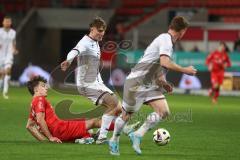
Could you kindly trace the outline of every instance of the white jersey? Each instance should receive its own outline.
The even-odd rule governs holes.
[[[152,42],[147,48],[144,52],[144,54],[143,56],[138,63],[131,71],[131,72],[127,78],[129,79],[136,78],[144,77],[145,79],[149,79],[153,78],[154,74],[160,70],[164,70],[162,71],[166,72],[160,65],[160,56],[165,55],[170,57],[171,58],[173,51],[173,45],[171,35],[168,33],[165,33],[161,34],[152,41]]]
[[[171,35],[167,33],[163,33],[156,37],[148,47],[145,51],[143,56],[138,63],[131,71],[125,82],[124,86],[123,101],[122,105],[124,110],[127,112],[137,112],[141,107],[143,103],[148,104],[148,102],[159,99],[163,99],[166,97],[163,95],[164,91],[160,86],[156,85],[156,81],[162,74],[166,75],[166,69],[160,65],[160,56],[165,55],[171,57],[173,52],[173,45]]]
[[[1,60],[2,58],[4,59],[8,57],[9,55],[12,56],[14,51],[13,44],[16,38],[16,34],[15,30],[11,29],[8,31],[7,32],[4,28],[0,28],[0,56]]]
[[[75,49],[78,53],[78,66],[76,76],[76,82],[78,86],[80,86],[84,84],[98,82],[102,83],[103,82],[99,72],[100,60],[100,53],[101,55],[100,47],[98,41],[96,41],[90,38],[89,36],[85,35],[78,43],[73,49],[74,51]]]
[[[100,74],[99,72],[100,60],[100,48],[98,42],[92,39],[88,36],[87,35],[82,38],[74,48],[69,52],[67,57],[67,61],[72,62],[73,58],[77,56],[78,66],[76,70],[76,82],[79,93],[84,96],[88,98],[92,101],[97,105],[102,104],[102,98],[105,93],[113,94],[113,93],[108,87],[104,85]]]

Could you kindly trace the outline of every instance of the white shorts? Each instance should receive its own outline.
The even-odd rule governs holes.
[[[78,90],[80,94],[80,95],[84,96],[91,100],[95,105],[101,105],[102,103],[103,97],[106,93],[113,94],[113,92],[106,86],[102,83],[98,82],[93,82],[95,83],[87,83],[89,84],[85,83],[84,85],[78,86],[77,85],[78,89]]]
[[[131,113],[133,113],[139,111],[139,110],[143,104],[147,104],[152,101],[161,99],[165,99],[165,96],[163,95],[163,91],[161,91],[161,89],[155,86],[146,86],[142,85],[138,86],[136,84],[138,83],[131,82],[129,83],[125,83],[124,87],[123,100],[122,106],[125,111]]]
[[[13,63],[13,55],[12,54],[8,54],[5,58],[4,56],[4,59],[0,59],[0,69],[4,69],[11,68]]]

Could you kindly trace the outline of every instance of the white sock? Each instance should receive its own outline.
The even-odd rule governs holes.
[[[138,130],[134,132],[137,136],[143,137],[146,132],[150,129],[154,127],[161,119],[161,118],[156,112],[152,112],[154,113],[149,114],[146,120],[143,124]]]
[[[123,121],[123,120],[120,115],[115,121],[115,124],[112,138],[110,139],[114,141],[119,141],[120,135],[124,127],[127,123],[128,122]]]
[[[2,89],[3,85],[3,78],[0,78],[0,91]]]
[[[8,92],[9,84],[10,76],[9,75],[5,75],[4,79],[3,92],[5,94],[9,93]]]
[[[115,117],[115,116],[108,115],[104,114],[102,117],[102,122],[100,130],[100,133],[98,139],[104,138],[108,138],[107,137],[108,130],[110,126],[112,121]]]

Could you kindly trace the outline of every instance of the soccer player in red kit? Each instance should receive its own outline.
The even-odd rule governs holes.
[[[101,119],[95,118],[87,120],[82,119],[82,120],[77,119],[73,120],[67,120],[69,121],[59,119],[55,113],[53,108],[46,98],[48,88],[46,84],[46,80],[41,76],[37,76],[30,80],[27,85],[29,91],[33,96],[30,112],[28,120],[26,127],[28,130],[37,140],[42,141],[47,138],[50,142],[62,143],[64,141],[73,141],[77,139],[82,139],[80,138],[87,139],[91,136],[87,130],[94,128],[101,128]],[[131,131],[137,126],[139,122],[136,123],[126,126],[124,131],[126,135]],[[114,124],[113,122],[107,130],[114,130]]]
[[[51,142],[63,143],[61,141],[72,141],[78,138],[90,137],[88,130],[92,128],[98,128],[101,126],[101,122],[97,119],[84,120],[70,121],[60,120],[56,115],[50,103],[46,100],[47,93],[47,89],[46,80],[39,76],[34,78],[28,82],[28,88],[29,92],[33,95],[31,106],[30,113],[26,127],[34,137],[40,141],[47,139]]]
[[[226,68],[231,66],[231,62],[227,53],[227,47],[225,43],[224,42],[220,42],[218,49],[213,52],[209,54],[206,60],[206,65],[207,65],[209,70],[211,73],[211,84],[212,86],[210,90],[209,94],[212,98],[212,102],[215,103],[217,102],[217,98],[219,97],[219,93],[220,85],[222,84],[224,76],[224,72]]]

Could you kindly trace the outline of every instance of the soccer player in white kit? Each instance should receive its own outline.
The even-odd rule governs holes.
[[[0,28],[0,88],[4,87],[3,88],[3,97],[4,99],[8,99],[8,94],[7,96],[9,86],[9,82],[11,73],[11,70],[13,62],[13,55],[17,53],[16,44],[16,34],[15,30],[11,28],[12,22],[12,21],[11,17],[6,16],[3,20],[3,26],[4,27]]]
[[[172,92],[172,87],[167,83],[165,77],[168,69],[192,75],[196,74],[196,70],[193,66],[183,67],[176,64],[171,60],[171,58],[173,51],[173,46],[176,41],[181,39],[187,30],[188,24],[187,20],[183,17],[179,16],[175,16],[170,24],[168,32],[161,34],[153,40],[151,44],[147,48],[144,53],[144,55],[135,67],[131,71],[126,80],[124,86],[124,91],[122,109],[122,114],[116,119],[115,124],[113,135],[109,142],[110,154],[115,155],[120,155],[119,148],[119,140],[122,129],[127,123],[131,115],[136,112],[140,109],[143,103],[148,105],[155,111],[148,115],[145,121],[139,129],[134,132],[132,132],[128,135],[132,144],[134,151],[138,154],[142,154],[140,147],[142,137],[144,136],[146,132],[158,124],[162,120],[168,116],[170,112],[169,109],[168,104],[163,93],[164,89],[168,92]]]
[[[96,142],[97,144],[101,144],[106,142],[107,138],[108,129],[111,123],[121,111],[121,105],[117,98],[110,89],[106,87],[103,83],[101,76],[99,72],[100,58],[101,50],[100,52],[100,47],[98,42],[101,41],[105,33],[106,25],[105,21],[101,18],[97,16],[90,24],[90,33],[84,36],[73,49],[69,52],[65,61],[61,63],[61,67],[64,72],[70,65],[73,59],[77,56],[78,65],[77,69],[76,82],[80,94],[88,98],[96,104],[94,105],[102,105],[107,107],[107,111],[103,114],[102,119],[102,124],[100,129],[100,133]]]

